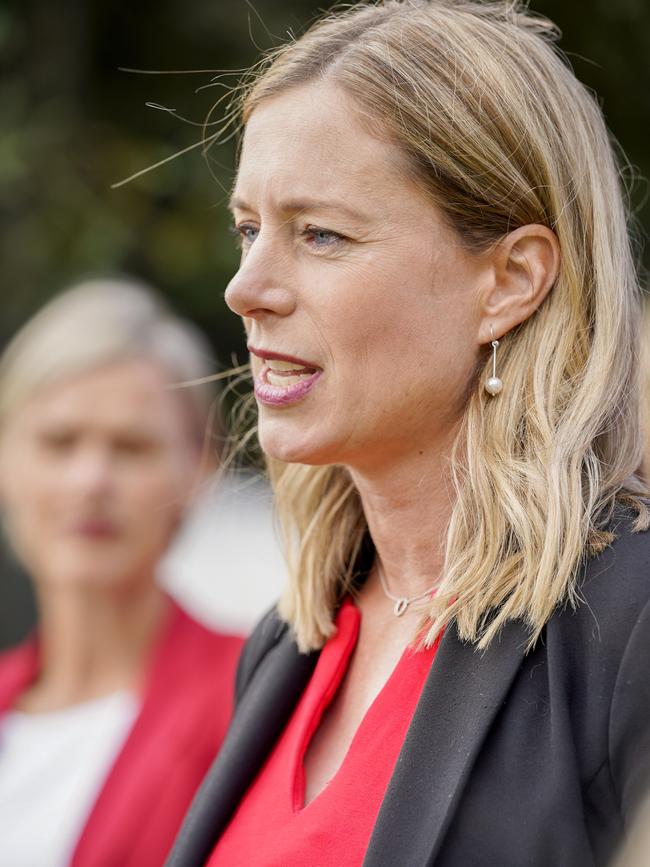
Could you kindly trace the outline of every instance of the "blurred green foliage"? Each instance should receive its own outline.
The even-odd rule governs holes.
[[[238,259],[224,204],[234,168],[233,143],[213,151],[212,176],[198,148],[117,190],[110,185],[200,139],[202,130],[146,103],[163,105],[200,124],[222,91],[210,84],[214,71],[239,69],[253,62],[260,51],[296,33],[318,13],[319,5],[309,0],[137,0],[67,0],[66,4],[43,0],[0,0],[0,206],[2,214],[0,249],[1,298],[0,345],[46,299],[72,281],[89,274],[108,271],[130,272],[156,285],[178,310],[198,322],[207,332],[223,365],[244,348],[239,324],[224,306],[223,291]],[[644,0],[532,0],[532,8],[553,18],[565,32],[562,43],[580,78],[599,93],[610,127],[631,161],[630,175],[650,175],[650,154],[645,140],[650,120],[650,5]],[[635,185],[633,204],[647,230],[650,218],[644,181]],[[196,74],[154,75],[119,71],[121,67],[149,70],[209,70]]]

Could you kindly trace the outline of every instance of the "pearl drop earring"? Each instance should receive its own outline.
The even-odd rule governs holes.
[[[499,341],[494,338],[494,333],[491,325],[490,328],[492,339],[491,344],[493,353],[492,358],[492,375],[485,381],[485,389],[490,395],[495,396],[501,392],[503,387],[503,382],[496,374],[496,351],[499,345]]]

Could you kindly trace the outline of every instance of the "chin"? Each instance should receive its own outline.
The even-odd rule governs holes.
[[[333,464],[338,462],[335,456],[336,450],[331,439],[325,440],[322,429],[318,431],[318,435],[314,437],[314,431],[308,432],[295,425],[284,424],[281,420],[260,420],[258,434],[260,445],[264,453],[270,458],[287,463],[297,463],[309,465],[322,465]]]
[[[43,568],[38,570],[40,581],[52,588],[66,589],[82,592],[91,588],[119,587],[129,574],[130,559],[120,552],[68,550],[56,552],[47,564],[42,564]]]
[[[103,587],[119,584],[119,573],[105,566],[98,568],[97,564],[82,564],[78,563],[70,566],[67,570],[56,570],[47,576],[47,582],[50,586],[55,587],[82,590],[95,587]]]

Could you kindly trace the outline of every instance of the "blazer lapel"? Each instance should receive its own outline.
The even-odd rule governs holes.
[[[506,695],[523,659],[527,635],[522,623],[511,621],[483,654],[472,645],[461,642],[454,627],[450,626],[442,639],[395,767],[363,863],[363,867],[386,867],[397,864],[407,864],[411,867],[429,867],[433,865],[471,769],[494,717],[504,702]]]
[[[213,848],[247,789],[270,752],[275,741],[283,729],[310,677],[319,653],[300,654],[288,629],[284,636],[263,660],[241,700],[221,749],[196,795],[166,863],[166,867],[203,867]]]

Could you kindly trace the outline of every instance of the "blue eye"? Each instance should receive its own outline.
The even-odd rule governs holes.
[[[319,248],[329,247],[337,244],[343,240],[343,236],[333,231],[310,225],[305,228],[302,235],[316,247]]]
[[[242,223],[242,224],[231,226],[230,230],[232,234],[236,236],[241,246],[250,246],[255,240],[259,232],[259,228],[249,223]]]

